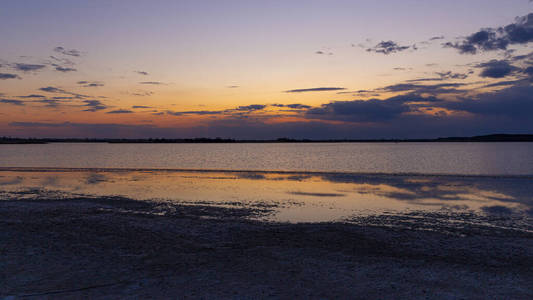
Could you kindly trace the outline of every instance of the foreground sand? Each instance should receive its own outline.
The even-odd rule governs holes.
[[[166,298],[358,298],[381,299],[404,298],[417,299],[506,298],[533,299],[533,233],[492,224],[467,227],[450,225],[437,216],[416,216],[416,222],[406,222],[406,217],[397,218],[383,216],[356,220],[352,223],[278,224],[250,221],[247,217],[269,212],[262,209],[226,208],[203,206],[187,206],[128,200],[123,198],[81,198],[28,200],[17,199],[0,202],[0,297],[15,298]]]

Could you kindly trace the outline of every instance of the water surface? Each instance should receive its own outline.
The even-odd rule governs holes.
[[[533,215],[533,177],[502,177],[407,175],[360,175],[345,173],[309,173],[180,171],[140,171],[48,169],[25,171],[3,169],[0,173],[0,200],[21,199],[64,199],[75,198],[79,195],[94,197],[123,196],[132,199],[200,205],[258,208],[268,208],[270,213],[260,217],[265,220],[287,222],[316,222],[345,221],[356,216],[389,215],[400,215],[412,212],[450,214],[471,214],[479,216],[528,220],[526,228],[533,226],[530,220]],[[475,221],[475,216],[469,219]]]
[[[74,168],[127,168],[229,170],[246,170],[309,171],[394,174],[401,173],[473,175],[533,175],[533,143],[282,143],[260,144],[109,144],[105,143],[71,144],[52,143],[33,145],[0,145],[0,167],[51,167]]]

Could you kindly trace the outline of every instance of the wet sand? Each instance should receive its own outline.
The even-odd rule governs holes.
[[[108,298],[351,298],[470,299],[524,299],[533,297],[533,234],[528,227],[512,226],[506,218],[497,216],[466,227],[460,220],[469,216],[430,214],[363,217],[336,223],[270,223],[251,220],[255,217],[269,213],[270,207],[223,207],[140,201],[117,197],[61,197],[51,194],[28,201],[21,193],[17,199],[0,201],[0,296],[11,298]]]

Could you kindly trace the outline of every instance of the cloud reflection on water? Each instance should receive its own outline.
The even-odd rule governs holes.
[[[31,188],[100,196],[117,195],[134,199],[208,204],[215,205],[267,205],[276,211],[269,218],[276,221],[328,221],[341,220],[355,214],[366,215],[395,212],[418,211],[434,212],[439,211],[472,212],[488,215],[508,215],[513,214],[530,215],[533,210],[533,197],[530,193],[533,181],[527,177],[438,176],[327,173],[225,172],[161,171],[118,171],[108,172],[101,170],[34,172],[8,171],[4,170],[0,180],[2,194]]]

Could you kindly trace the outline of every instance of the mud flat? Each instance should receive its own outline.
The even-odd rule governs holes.
[[[511,299],[533,299],[533,234],[529,225],[499,217],[467,223],[469,215],[414,214],[357,218],[337,223],[311,223],[295,224],[259,222],[253,218],[270,212],[268,206],[242,207],[174,204],[131,200],[126,198],[43,195],[37,199],[28,199],[22,192],[18,197],[0,201],[0,297],[9,299],[70,298],[262,298],[349,298],[390,299],[394,298],[427,299]]]

